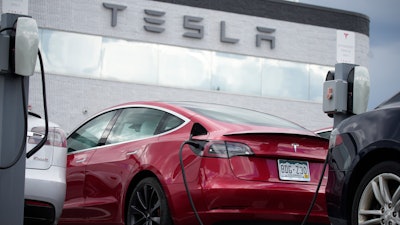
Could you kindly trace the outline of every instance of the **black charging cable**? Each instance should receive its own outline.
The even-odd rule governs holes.
[[[7,30],[14,31],[15,33],[16,29],[12,27],[8,27],[8,28],[1,29],[0,32],[1,33],[5,31],[9,31]],[[14,24],[15,24],[15,23],[14,22]]]
[[[194,147],[195,148],[200,148],[201,146],[201,145],[193,141],[189,140],[184,142],[183,142],[180,147],[179,153],[179,157],[182,174],[184,184],[185,188],[190,204],[198,222],[201,225],[203,225],[202,221],[198,213],[188,187],[185,171],[184,166],[182,154],[183,148],[185,145],[189,145]]]
[[[29,158],[42,148],[47,141],[49,128],[48,125],[49,121],[48,119],[47,104],[46,93],[45,80],[45,76],[43,62],[40,50],[39,49],[38,54],[40,64],[41,72],[42,84],[42,88],[43,104],[44,108],[45,126],[45,133],[43,137],[39,143],[26,154],[26,158]]]
[[[23,106],[23,113],[24,127],[23,132],[24,132],[22,141],[20,146],[19,151],[16,157],[12,162],[5,166],[0,166],[0,169],[8,169],[16,165],[23,154],[26,150],[27,131],[28,127],[27,123],[28,118],[25,87],[24,77],[20,75],[21,79],[22,98]],[[48,136],[48,118],[47,107],[46,94],[44,69],[43,62],[40,50],[38,50],[38,55],[40,63],[42,82],[42,89],[45,119],[45,132],[44,136],[40,142],[26,154],[26,158],[30,158],[34,154],[43,147],[47,140]],[[1,33],[5,31],[17,31],[14,27],[6,27],[8,28],[1,29],[0,32]],[[15,21],[14,25],[15,26],[15,23],[18,21]]]
[[[316,191],[315,191],[314,195],[307,212],[301,224],[301,225],[305,225],[306,224],[309,217],[317,199],[320,187],[321,187],[322,182],[325,172],[328,163],[329,153],[329,148],[328,151],[327,155],[325,159],[323,168],[322,173],[319,180]]]
[[[20,158],[25,151],[26,148],[27,132],[28,123],[27,125],[28,116],[27,113],[26,96],[24,78],[23,76],[20,76],[21,80],[22,97],[24,118],[24,127],[23,131],[24,133],[20,148],[18,153],[16,157],[12,162],[5,166],[1,166],[0,169],[8,169],[12,167],[17,164]],[[48,136],[48,122],[47,103],[46,99],[45,78],[43,64],[43,63],[40,51],[38,51],[38,54],[40,63],[42,79],[42,88],[44,105],[45,123],[45,132],[44,136],[40,142],[26,154],[26,158],[29,158],[43,147],[47,140]]]

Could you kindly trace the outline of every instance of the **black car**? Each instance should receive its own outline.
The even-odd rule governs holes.
[[[390,225],[400,225],[400,92],[380,105],[374,110],[353,116],[341,122],[332,132],[330,139],[329,158],[329,174],[326,195],[329,219],[333,225],[355,225],[360,224],[371,225],[375,224]]]

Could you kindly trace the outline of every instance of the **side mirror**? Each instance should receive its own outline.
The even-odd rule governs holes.
[[[355,66],[350,72],[348,78],[348,95],[347,108],[348,112],[355,114],[359,114],[365,112],[366,112],[368,104],[370,89],[370,79],[368,70],[364,67],[360,66]]]
[[[19,17],[16,24],[15,49],[15,74],[23,76],[32,76],[36,65],[36,62],[38,51],[39,40],[38,35],[38,28],[35,20],[31,18],[27,17]]]

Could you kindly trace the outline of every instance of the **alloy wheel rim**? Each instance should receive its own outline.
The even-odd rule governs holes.
[[[146,184],[135,193],[134,194],[130,208],[131,224],[134,225],[155,225],[160,224],[161,216],[160,211],[161,213],[161,201],[159,196],[154,188],[150,185]]]
[[[358,215],[358,225],[400,225],[400,177],[394,174],[390,173],[382,173],[373,178],[367,185],[364,190],[361,196],[359,204]]]

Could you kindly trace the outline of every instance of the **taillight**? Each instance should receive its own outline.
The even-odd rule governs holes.
[[[27,199],[29,200],[25,200],[25,205],[34,206],[40,207],[44,207],[53,208],[53,206],[49,203],[35,200],[31,200]]]
[[[67,145],[65,132],[61,129],[54,127],[49,127],[48,132],[48,136],[45,145],[49,145],[57,147],[66,147]],[[29,133],[28,131],[28,143],[31,144],[38,144],[44,137],[45,131],[45,127],[33,127]]]
[[[215,141],[211,141],[206,144],[206,145],[204,149],[203,156],[206,157],[228,158],[230,158],[234,156],[245,156],[254,155],[253,151],[250,148],[250,147],[245,144],[236,142]]]
[[[331,133],[329,141],[329,149],[333,148],[343,143],[343,140],[341,135],[340,134],[337,129],[334,129]]]

